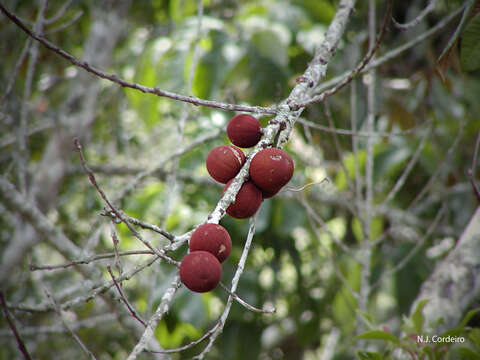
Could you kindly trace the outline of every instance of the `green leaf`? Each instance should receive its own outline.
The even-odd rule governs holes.
[[[423,328],[424,320],[423,309],[427,303],[428,303],[429,299],[422,299],[417,305],[413,314],[412,315],[412,320],[414,328],[417,333],[421,333]]]
[[[465,360],[469,359],[474,360],[478,360],[480,357],[480,353],[473,350],[467,347],[462,347],[458,348],[458,354],[460,355],[461,359],[465,359]]]
[[[441,60],[447,53],[455,43],[459,37],[463,30],[467,20],[470,14],[473,9],[473,6],[475,2],[474,0],[468,0],[468,2],[463,13],[461,20],[454,33],[450,39],[448,43],[442,52],[438,60],[436,61],[440,62]]]
[[[379,360],[382,358],[380,354],[374,352],[362,351],[358,351],[357,353],[358,357],[362,360]]]
[[[380,330],[371,330],[373,331],[368,331],[355,337],[355,340],[362,339],[379,340],[383,340],[392,342],[396,344],[400,343],[399,342],[399,339],[394,335],[390,333]]]
[[[471,330],[468,335],[469,339],[473,342],[477,349],[480,351],[480,329],[476,328],[475,328]]]
[[[476,309],[470,310],[465,316],[460,323],[459,322],[458,328],[463,328],[466,326],[473,316],[480,312],[480,308],[478,308]]]
[[[476,70],[480,68],[480,14],[477,14],[470,22],[466,27],[462,36],[460,54],[460,60],[461,66],[464,71],[472,71]]]

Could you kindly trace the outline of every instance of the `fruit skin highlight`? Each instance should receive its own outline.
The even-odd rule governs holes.
[[[232,145],[221,145],[213,148],[208,155],[206,161],[206,168],[212,178],[221,183],[225,184],[231,179],[235,177],[245,162],[245,156],[242,150]]]
[[[227,126],[227,135],[231,142],[235,145],[242,148],[248,148],[256,145],[259,141],[263,133],[261,125],[259,121],[254,117],[250,115],[246,114],[240,114],[233,117],[229,122]]]
[[[226,210],[227,214],[228,214],[232,217],[240,219],[248,218],[252,216],[256,213],[260,206],[263,200],[261,191],[250,181],[243,183],[237,195],[235,200]],[[223,195],[233,181],[233,178],[224,187],[222,195]]]
[[[283,150],[276,148],[267,148],[258,152],[253,158],[250,165],[250,178],[258,188],[259,188],[265,193],[266,197],[271,197],[290,181],[294,171],[294,163],[291,157]]]
[[[231,238],[227,230],[222,225],[206,223],[207,224],[200,225],[193,233],[189,242],[189,246],[190,252],[199,251],[207,251],[216,257],[221,264],[229,255],[232,247]]]
[[[201,293],[211,291],[217,286],[220,281],[222,272],[221,265],[217,258],[209,252],[205,251],[195,251],[186,255],[181,262],[179,272],[181,281],[186,287],[192,291]]]

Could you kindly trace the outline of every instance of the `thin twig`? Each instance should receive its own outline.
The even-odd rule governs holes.
[[[107,266],[107,270],[110,275],[122,301],[125,305],[132,316],[145,327],[147,326],[145,322],[135,310],[126,298],[121,288],[117,282],[113,273],[110,266]]]
[[[48,25],[52,25],[62,17],[71,5],[73,2],[73,0],[66,0],[59,9],[56,14],[49,18],[45,20],[45,24]]]
[[[141,227],[141,228],[150,230],[162,235],[169,240],[173,242],[178,238],[173,234],[162,229],[157,226],[143,221],[127,215],[122,211],[118,210],[119,213],[123,215],[121,216],[130,223],[137,226]],[[116,214],[111,211],[106,211],[101,213],[101,215],[113,217],[117,220]]]
[[[45,35],[49,35],[63,30],[69,27],[79,20],[83,15],[84,14],[83,11],[78,11],[72,18],[72,19],[67,22],[60,25],[50,30],[46,31],[45,30]]]
[[[477,164],[477,159],[480,146],[480,131],[479,131],[476,138],[474,151],[471,168],[467,170],[467,175],[469,179],[478,202],[480,203],[480,191],[475,181],[476,168]]]
[[[92,66],[85,61],[78,59],[69,53],[53,44],[42,36],[32,31],[14,14],[9,11],[0,3],[0,10],[13,22],[28,35],[39,42],[48,49],[56,53],[70,62],[74,65],[83,69],[97,76],[115,83],[123,87],[134,89],[142,92],[156,95],[161,97],[165,97],[193,104],[231,111],[239,111],[256,113],[261,114],[275,114],[277,109],[257,106],[250,106],[244,105],[223,103],[215,101],[201,99],[193,96],[187,96],[160,89],[157,87],[149,87],[127,81],[119,77],[115,74],[107,74]]]
[[[16,79],[19,70],[26,58],[30,48],[32,41],[29,37],[25,42],[25,44],[22,50],[13,70],[10,74],[6,89],[0,100],[0,104],[3,104],[6,99],[9,95],[12,89]]]
[[[407,23],[403,24],[399,23],[392,17],[392,21],[395,27],[401,30],[407,30],[418,25],[425,17],[427,15],[434,10],[435,6],[436,6],[437,0],[429,0],[429,2],[427,6],[421,11],[419,15],[412,20]]]
[[[231,283],[230,292],[235,293],[241,276],[243,273],[245,265],[252,242],[255,232],[255,217],[249,219],[249,230],[247,236],[239,262]],[[213,332],[209,338],[209,341],[206,347],[194,358],[200,360],[204,358],[208,353],[213,345],[213,344],[222,331],[229,314],[234,298],[232,295],[229,295],[224,311],[220,317],[218,321],[218,325]]]
[[[101,197],[115,215],[119,219],[127,226],[131,233],[147,247],[151,250],[158,256],[168,263],[174,265],[178,267],[180,263],[166,255],[164,250],[159,250],[154,247],[139,234],[122,214],[114,207],[98,184],[94,174],[87,164],[83,153],[81,145],[78,139],[75,139],[74,142],[76,148],[79,154],[82,166],[87,174],[91,183],[96,189]]]
[[[443,204],[437,213],[434,219],[427,230],[425,234],[402,260],[392,268],[388,270],[383,272],[381,278],[372,285],[372,289],[376,287],[386,279],[386,277],[392,275],[400,270],[407,265],[412,258],[420,249],[428,238],[433,232],[446,211],[447,208],[445,204]]]
[[[334,255],[328,257],[332,263],[335,274],[342,283],[346,289],[354,299],[358,300],[359,296],[358,292],[354,290],[341,271],[338,265]],[[307,217],[311,227],[315,234],[318,240],[320,238],[320,233],[314,223],[314,218],[311,213],[307,213]],[[352,312],[355,313],[355,306],[346,296],[346,302]],[[331,252],[326,245],[319,241],[320,246],[325,250],[327,254],[331,254]]]
[[[65,320],[59,307],[56,301],[46,288],[44,288],[44,291],[47,297],[51,303],[55,311],[58,315],[62,322],[64,326],[68,331],[81,348],[87,355],[89,358],[97,360],[95,356],[86,346],[75,332]]]
[[[372,221],[375,211],[373,202],[374,192],[373,181],[374,159],[374,145],[372,137],[368,137],[366,141],[366,154],[365,177],[366,192],[364,202],[364,216],[360,217],[363,229],[363,238],[361,246],[360,296],[358,302],[358,309],[363,312],[367,311],[371,289],[371,273],[373,249],[371,242],[372,238]],[[373,132],[375,126],[376,106],[376,74],[375,69],[371,69],[368,74],[369,76],[369,81],[367,85],[367,113],[366,126],[368,132]],[[378,46],[375,40],[376,26],[376,5],[375,0],[369,0],[368,21],[369,51]],[[357,332],[362,330],[362,324],[357,321]],[[389,6],[391,11],[392,2],[390,2]]]
[[[396,132],[387,132],[375,131],[371,132],[363,131],[350,130],[346,129],[333,128],[317,124],[308,120],[300,118],[298,122],[310,128],[313,128],[324,131],[329,133],[333,133],[341,135],[347,135],[357,137],[384,137],[389,138],[395,136],[402,136],[416,132],[420,126],[425,125],[421,124],[405,130]],[[426,122],[426,125],[431,122]]]
[[[416,45],[435,34],[460,14],[464,11],[465,5],[462,5],[456,10],[438,22],[437,24],[427,31],[423,32],[418,36],[402,45],[388,52],[382,56],[370,62],[360,73],[364,73],[389,61]],[[341,82],[350,75],[351,71],[345,71],[344,73],[324,82],[318,87],[316,88],[316,92],[319,93]]]
[[[154,332],[159,322],[168,311],[170,307],[170,304],[176,292],[181,285],[180,280],[178,273],[177,273],[174,278],[169,288],[165,292],[160,303],[155,312],[149,320],[140,340],[138,342],[127,358],[127,360],[134,360],[146,349],[148,344],[154,337]]]
[[[111,236],[114,249],[114,255],[115,253],[114,260],[114,265],[120,275],[123,273],[121,272],[123,272],[118,249],[119,240],[115,229],[115,225],[113,221],[110,223],[111,231]]]
[[[23,355],[24,359],[28,360],[32,359],[28,351],[20,334],[17,329],[13,320],[8,310],[8,308],[2,291],[0,291],[0,304],[2,308],[3,313],[12,332],[17,342],[17,345],[20,351]]]
[[[89,257],[82,259],[76,260],[61,264],[53,265],[40,265],[30,264],[30,271],[49,270],[54,270],[71,267],[77,265],[88,264],[92,262],[106,259],[115,258],[116,254],[114,253],[108,253],[104,254],[99,254]],[[134,250],[132,251],[118,252],[118,256],[144,255],[154,255],[155,253],[149,250]]]
[[[421,139],[421,141],[406,167],[385,199],[383,203],[387,203],[393,199],[404,184],[408,176],[420,157],[421,152],[426,144],[426,141],[429,137],[431,133],[431,126]]]
[[[102,294],[115,285],[112,281],[107,281],[94,285],[88,294],[80,296],[60,304],[59,303],[60,310],[67,310],[79,304],[87,302]],[[140,264],[136,265],[133,269],[116,278],[117,282],[119,283],[130,279],[138,273],[151,265],[160,258],[155,255],[146,260]],[[25,305],[21,304],[8,304],[9,309],[28,312],[48,312],[54,310],[51,304]]]
[[[247,309],[253,312],[264,314],[273,314],[277,311],[276,310],[275,308],[269,309],[261,309],[254,306],[250,304],[238,296],[238,294],[232,292],[221,282],[220,281],[220,286],[231,296],[233,296],[234,300]]]
[[[354,190],[354,185],[352,181],[351,176],[349,172],[346,167],[345,162],[342,155],[343,154],[341,148],[337,135],[334,131],[332,134],[335,148],[339,162],[345,174],[347,181],[349,190],[352,191]],[[335,130],[335,127],[331,112],[327,101],[323,101],[324,109],[324,113],[328,121],[330,129]]]
[[[450,160],[454,153],[456,147],[460,141],[463,131],[465,124],[464,120],[459,120],[459,129],[455,138],[453,142],[447,152],[446,156],[440,164],[435,170],[428,181],[414,199],[408,206],[407,210],[412,209],[423,197],[429,189],[434,182],[438,180],[438,177],[441,171],[443,171],[446,166],[450,164]]]
[[[328,227],[323,219],[319,216],[305,199],[301,197],[297,197],[297,199],[302,205],[310,216],[315,220],[329,236],[337,246],[339,246],[345,253],[349,255],[357,261],[359,260],[352,251],[352,250],[345,245]]]
[[[381,28],[380,32],[375,42],[369,46],[369,50],[365,56],[356,67],[352,70],[348,76],[347,76],[333,88],[329,89],[307,101],[296,105],[297,109],[301,107],[305,107],[318,102],[324,101],[328,97],[334,94],[347,85],[363,70],[373,57],[378,49],[386,31],[387,25],[390,20],[393,3],[392,0],[388,2],[388,6],[386,12]]]

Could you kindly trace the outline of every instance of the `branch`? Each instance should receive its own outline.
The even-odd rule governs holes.
[[[364,73],[385,63],[398,56],[407,50],[435,34],[461,13],[465,6],[463,5],[452,13],[441,20],[433,27],[427,31],[422,33],[418,36],[402,45],[388,52],[382,56],[374,60],[367,65],[365,67],[360,73]],[[350,72],[347,71],[342,74],[335,77],[323,83],[316,89],[316,93],[323,91],[339,83],[349,76]]]
[[[84,169],[87,174],[89,179],[92,184],[96,189],[100,195],[103,200],[108,206],[118,219],[120,219],[128,228],[132,234],[159,257],[168,263],[174,265],[178,267],[180,262],[174,260],[166,255],[164,250],[159,250],[153,246],[140,235],[133,227],[120,211],[115,208],[109,200],[103,191],[99,186],[97,182],[94,174],[87,164],[83,153],[81,145],[78,139],[74,140],[75,145],[80,157],[81,163]]]
[[[370,44],[369,50],[365,56],[355,68],[351,71],[349,75],[345,77],[342,81],[334,87],[330,89],[325,91],[319,95],[314,97],[308,101],[295,105],[299,108],[308,106],[315,103],[320,102],[324,100],[328,97],[334,94],[351,82],[366,66],[370,61],[376,53],[385,34],[388,23],[390,19],[393,5],[393,1],[389,1],[385,16],[381,28],[380,33],[377,38],[374,44]]]
[[[8,310],[8,308],[4,297],[3,292],[0,291],[0,304],[5,317],[10,328],[17,342],[18,347],[21,352],[23,355],[24,359],[28,360],[32,359],[23,341]]]
[[[145,327],[147,326],[145,322],[138,314],[126,298],[120,286],[117,282],[113,273],[110,266],[107,266],[107,270],[111,277],[115,287],[117,290],[119,294],[122,301],[125,305],[132,316]]]
[[[437,264],[434,271],[422,285],[417,298],[410,309],[414,311],[419,301],[429,299],[423,310],[427,327],[432,328],[435,332],[440,333],[457,325],[463,314],[480,295],[480,207],[478,207],[453,250],[449,253],[445,259]],[[440,317],[444,320],[438,325],[437,321]]]
[[[419,15],[415,18],[409,22],[404,24],[399,23],[393,18],[392,17],[392,21],[395,27],[401,30],[407,30],[419,24],[425,17],[427,15],[434,10],[435,6],[436,6],[437,0],[429,0],[428,4],[423,11],[421,11]]]
[[[154,337],[154,332],[159,322],[168,311],[170,302],[172,301],[174,296],[176,292],[180,286],[180,279],[178,273],[177,273],[169,288],[165,292],[159,305],[157,309],[148,322],[145,330],[141,338],[127,358],[127,360],[135,360],[146,348],[148,344]]]
[[[180,101],[187,102],[197,106],[199,105],[231,111],[236,111],[249,112],[261,114],[277,114],[274,108],[269,108],[257,106],[251,106],[225,103],[214,101],[201,99],[193,96],[187,96],[160,89],[156,87],[153,88],[130,82],[120,78],[115,74],[107,74],[92,66],[85,61],[80,60],[69,53],[58,47],[40,35],[32,31],[14,14],[10,12],[0,3],[0,10],[14,23],[29,36],[36,40],[48,49],[63,57],[74,65],[83,69],[101,78],[108,80],[121,86],[122,87],[134,89],[144,93],[154,94],[161,97],[165,97]]]

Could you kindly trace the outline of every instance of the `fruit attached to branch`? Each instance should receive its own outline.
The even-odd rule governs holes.
[[[207,170],[214,180],[224,184],[235,177],[245,162],[245,156],[242,150],[234,146],[228,145],[220,145],[222,146],[217,146],[211,150],[206,159],[206,164]]]
[[[235,145],[244,148],[255,146],[261,138],[263,132],[262,131],[261,125],[258,120],[254,117],[248,114],[240,114],[233,117],[229,122],[227,126],[227,135],[231,142]]]
[[[235,200],[225,211],[231,216],[235,218],[241,219],[248,218],[252,216],[256,213],[260,206],[262,201],[262,192],[250,181],[243,183],[237,195]],[[223,193],[227,190],[233,180],[231,180],[224,186]]]
[[[193,233],[190,239],[189,244],[190,252],[199,251],[207,251],[217,257],[220,263],[224,261],[228,257],[232,247],[232,244],[230,236],[227,230],[222,225],[206,223],[207,224],[200,225]]]
[[[222,272],[221,265],[217,258],[209,252],[205,251],[195,251],[186,255],[181,262],[179,272],[182,283],[190,290],[201,293],[211,291],[217,286],[220,281]]]
[[[276,148],[267,148],[258,152],[252,159],[249,170],[250,178],[257,187],[264,193],[265,197],[270,197],[277,193],[280,189],[290,181],[294,171],[294,163],[291,157],[283,150]]]

